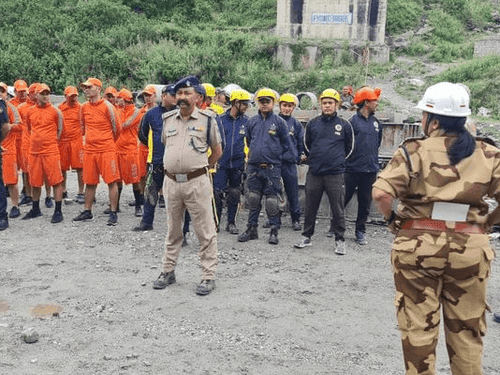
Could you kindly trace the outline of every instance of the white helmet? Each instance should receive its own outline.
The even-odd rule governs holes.
[[[227,84],[223,89],[223,90],[228,97],[230,97],[233,90],[240,89],[242,88],[239,85],[235,84]]]
[[[415,108],[419,109],[426,112],[441,115],[453,117],[465,117],[470,115],[471,113],[469,106],[469,96],[466,90],[460,85],[447,82],[441,82],[428,88],[423,97]]]

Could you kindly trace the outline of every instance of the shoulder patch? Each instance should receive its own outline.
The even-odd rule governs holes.
[[[207,110],[198,109],[198,112],[201,114],[206,116],[207,117],[215,117],[216,114],[213,111]]]
[[[180,109],[176,109],[176,110],[166,112],[162,114],[162,119],[164,119],[164,120],[178,114],[179,110]]]

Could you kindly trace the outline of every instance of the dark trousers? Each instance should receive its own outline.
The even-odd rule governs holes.
[[[248,168],[247,187],[249,192],[253,192],[257,194],[262,198],[263,194],[267,197],[277,197],[281,189],[281,168],[274,166],[272,168],[262,169],[257,166],[249,165]],[[251,207],[250,206],[248,223],[253,226],[258,226],[258,220],[261,208],[261,204],[257,205],[259,206]],[[279,210],[276,215],[271,216],[268,214],[269,221],[272,226],[279,227]]]
[[[314,234],[315,224],[317,214],[323,193],[326,192],[329,200],[332,217],[332,229],[336,240],[344,240],[345,226],[344,210],[345,204],[344,205],[345,196],[344,175],[340,174],[320,176],[315,176],[310,172],[306,175],[305,194],[305,218],[303,236],[310,237]]]
[[[239,200],[233,199],[230,193],[228,193],[230,189],[241,189],[242,177],[244,169],[238,168],[219,168],[213,178],[214,194],[216,198],[217,196],[216,203],[217,214],[220,223],[223,207],[223,203],[222,195],[226,195],[227,213],[227,219],[228,223],[235,223],[235,219],[239,203]]]
[[[355,228],[356,232],[366,233],[366,223],[369,215],[372,198],[372,188],[377,176],[377,172],[371,173],[345,173],[345,191],[346,189],[345,205],[347,206],[355,192],[357,191],[358,208]]]
[[[164,171],[163,164],[153,164],[153,172],[152,177],[156,185],[158,192],[162,188],[164,180]],[[142,220],[144,224],[151,225],[153,224],[156,204],[155,207],[149,203],[146,199],[144,202],[143,216]]]
[[[283,184],[288,201],[291,218],[292,222],[299,221],[301,214],[299,202],[299,192],[297,172],[297,166],[295,163],[291,163],[283,162],[281,166],[281,176],[283,180]]]

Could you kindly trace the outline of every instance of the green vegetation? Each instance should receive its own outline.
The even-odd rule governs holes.
[[[135,90],[147,83],[168,83],[185,74],[194,74],[218,87],[233,82],[253,92],[259,87],[269,86],[281,92],[313,91],[317,93],[328,87],[340,88],[348,84],[358,87],[365,84],[367,75],[382,77],[394,68],[395,53],[421,57],[421,59],[439,62],[466,61],[461,67],[451,70],[438,78],[467,83],[473,91],[472,102],[473,107],[483,106],[496,109],[495,115],[499,116],[497,103],[486,98],[494,98],[499,86],[499,62],[493,59],[472,60],[474,40],[478,34],[470,31],[473,27],[481,29],[491,24],[492,2],[483,0],[388,0],[386,33],[396,35],[428,25],[427,31],[412,37],[410,45],[404,50],[391,53],[391,61],[387,64],[370,64],[368,69],[355,59],[348,43],[344,42],[339,50],[333,47],[331,41],[322,41],[320,57],[314,66],[307,66],[307,42],[299,39],[292,47],[294,53],[291,70],[284,69],[276,58],[279,41],[270,31],[276,24],[277,0],[255,0],[247,3],[237,0],[48,0],[43,2],[30,0],[0,1],[0,12],[5,16],[0,28],[2,35],[0,54],[0,79],[10,84],[17,78],[48,83],[59,94],[67,84],[76,84],[91,76],[99,77],[106,85],[125,86]],[[401,81],[410,70],[412,74],[422,76],[426,74],[422,63],[401,67]],[[401,82],[400,91],[411,97],[418,97],[422,88],[405,88]],[[483,78],[482,70],[488,70],[489,76]]]

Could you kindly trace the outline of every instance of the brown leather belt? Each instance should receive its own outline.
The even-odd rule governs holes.
[[[447,223],[454,223],[439,220],[427,219],[410,219],[403,222],[401,226],[402,229],[413,229],[420,230],[439,231],[443,232],[450,231],[467,234],[483,234],[484,232],[481,227],[475,224],[466,223],[460,222],[455,222],[454,227],[447,226]]]
[[[171,179],[177,182],[185,182],[200,176],[207,173],[207,169],[208,168],[204,167],[191,172],[190,172],[186,174],[175,174],[169,173],[166,169],[165,171],[165,175]]]

